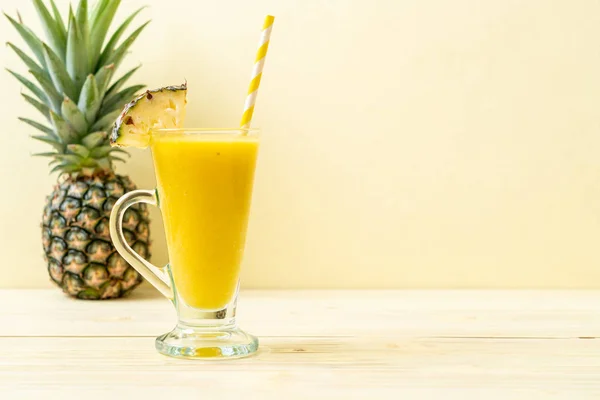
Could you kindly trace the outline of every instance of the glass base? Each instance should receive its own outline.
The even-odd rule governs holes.
[[[158,337],[155,342],[156,349],[162,354],[169,356],[180,358],[207,359],[226,359],[246,357],[257,351],[258,347],[258,339],[236,327],[221,327],[217,329],[211,329],[192,327],[177,326],[174,330]]]

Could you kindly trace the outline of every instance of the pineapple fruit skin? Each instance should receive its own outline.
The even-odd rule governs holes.
[[[65,177],[59,180],[51,195],[47,198],[42,220],[42,242],[49,275],[52,281],[70,296],[81,299],[113,299],[127,295],[142,282],[142,276],[117,253],[111,241],[109,231],[109,219],[112,208],[120,196],[137,188],[129,177],[110,173],[104,173],[91,176]],[[149,258],[151,249],[150,242],[149,212],[146,204],[136,204],[129,208],[125,214],[123,222],[124,233],[130,246],[145,259]]]
[[[130,102],[145,85],[125,85],[140,66],[121,74],[117,79],[115,75],[132,45],[150,21],[143,23],[130,33],[126,33],[130,24],[144,7],[132,12],[116,29],[110,28],[122,0],[97,0],[94,7],[88,7],[88,0],[80,0],[75,8],[71,7],[61,14],[54,1],[33,0],[33,5],[40,17],[39,21],[44,35],[38,37],[24,22],[19,14],[14,18],[5,13],[7,19],[30,51],[23,50],[11,42],[6,43],[24,63],[29,74],[25,76],[10,69],[6,70],[28,90],[29,94],[22,93],[23,98],[39,112],[40,121],[22,117],[18,118],[38,131],[32,138],[49,145],[48,151],[33,155],[49,158],[50,173],[60,173],[59,180],[45,207],[42,224],[43,247],[51,279],[69,295],[83,299],[107,299],[120,297],[128,293],[141,282],[141,276],[116,253],[109,236],[108,223],[112,207],[121,195],[136,188],[128,177],[115,174],[113,165],[127,152],[110,146],[109,133],[124,104]],[[143,257],[149,257],[150,247],[147,209],[145,205],[135,205],[128,210],[124,221],[125,233],[131,246]]]

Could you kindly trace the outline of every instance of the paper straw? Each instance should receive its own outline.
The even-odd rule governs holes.
[[[263,70],[265,60],[269,44],[274,18],[273,16],[267,15],[263,24],[259,46],[257,52],[250,82],[245,103],[244,110],[240,125],[242,129],[249,129],[251,124],[254,108]]]

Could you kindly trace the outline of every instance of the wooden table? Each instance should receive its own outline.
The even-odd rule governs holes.
[[[258,355],[247,359],[212,362],[179,360],[159,355],[154,349],[154,337],[172,328],[176,316],[170,304],[151,288],[142,288],[128,299],[102,302],[71,300],[56,290],[2,290],[0,297],[0,399],[145,399],[149,398],[180,399],[466,399],[600,399],[600,292],[591,291],[247,291],[242,293],[239,310],[239,322],[244,328],[260,337],[261,349]]]

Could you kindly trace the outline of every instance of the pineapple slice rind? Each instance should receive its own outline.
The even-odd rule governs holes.
[[[149,144],[152,130],[159,129],[179,128],[183,126],[186,108],[187,83],[179,86],[169,86],[144,92],[131,102],[126,105],[115,123],[110,140],[111,146],[146,148]]]

